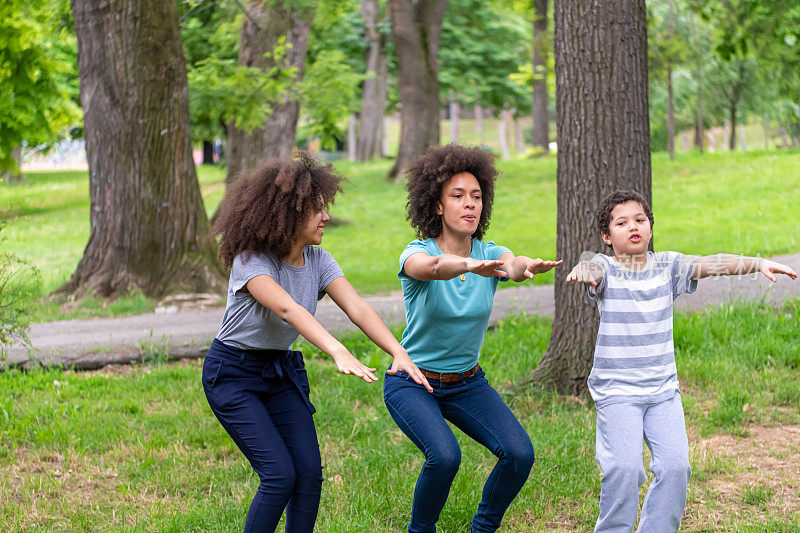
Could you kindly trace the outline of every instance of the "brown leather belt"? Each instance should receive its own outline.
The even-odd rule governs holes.
[[[457,373],[441,373],[429,371],[422,368],[419,369],[425,377],[429,379],[437,380],[441,382],[456,382],[476,374],[480,369],[479,364],[476,364],[475,366],[465,372]]]

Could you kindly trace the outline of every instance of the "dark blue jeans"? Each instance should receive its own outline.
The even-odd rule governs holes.
[[[470,437],[489,449],[499,459],[484,486],[481,501],[471,523],[471,532],[492,532],[499,528],[503,515],[526,481],[534,462],[534,451],[529,436],[513,414],[486,379],[483,371],[479,370],[475,375],[454,383],[445,383],[429,379],[434,390],[432,394],[416,383],[404,372],[399,372],[394,376],[387,374],[384,383],[384,399],[390,414],[401,429],[425,455],[425,461],[415,489],[409,533],[431,533],[436,531],[436,524],[461,461],[460,447],[446,420],[452,423]]]
[[[312,416],[313,407],[308,399],[309,388],[301,352],[286,352],[241,350],[226,345],[215,339],[204,362],[202,381],[209,405],[222,425],[249,461],[260,478],[260,484],[249,509],[244,532],[274,532],[283,513],[286,508],[286,532],[313,532],[320,499],[322,482],[321,457]]]

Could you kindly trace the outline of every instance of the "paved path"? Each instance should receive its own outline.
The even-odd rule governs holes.
[[[141,358],[145,350],[167,351],[174,358],[203,356],[219,328],[224,309],[213,308],[207,310],[170,313],[150,313],[131,317],[65,321],[35,324],[31,328],[32,349],[13,345],[9,351],[8,363],[15,366],[56,365],[72,366],[82,369],[98,368],[110,363],[126,363]],[[696,294],[683,296],[676,301],[676,309],[683,311],[701,310],[711,304],[723,303],[734,299],[763,300],[771,304],[778,304],[792,298],[800,298],[800,279],[794,282],[783,275],[775,285],[759,274],[756,278],[752,275],[701,280]],[[552,315],[554,308],[553,285],[517,285],[497,292],[491,320],[493,324],[508,314],[516,314],[523,311],[531,314]],[[388,296],[371,296],[365,298],[379,313],[387,323],[399,323],[405,321],[402,294],[396,293]],[[354,327],[338,307],[327,298],[320,302],[316,316],[325,327],[332,331],[342,331]],[[800,254],[772,258],[790,266],[800,273]]]

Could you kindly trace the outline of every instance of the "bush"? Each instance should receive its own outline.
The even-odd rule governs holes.
[[[0,256],[0,358],[4,357],[6,347],[11,341],[16,340],[28,343],[29,310],[38,295],[39,272],[34,265],[12,253],[2,252]],[[7,225],[10,218],[8,213],[0,213],[0,245],[3,240],[2,231]]]

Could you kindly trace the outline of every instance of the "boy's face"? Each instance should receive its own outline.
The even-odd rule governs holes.
[[[601,233],[604,242],[612,247],[616,256],[627,255],[640,255],[646,253],[652,237],[652,231],[649,219],[646,214],[643,207],[638,202],[630,201],[616,205],[611,212],[611,219],[608,233]]]

